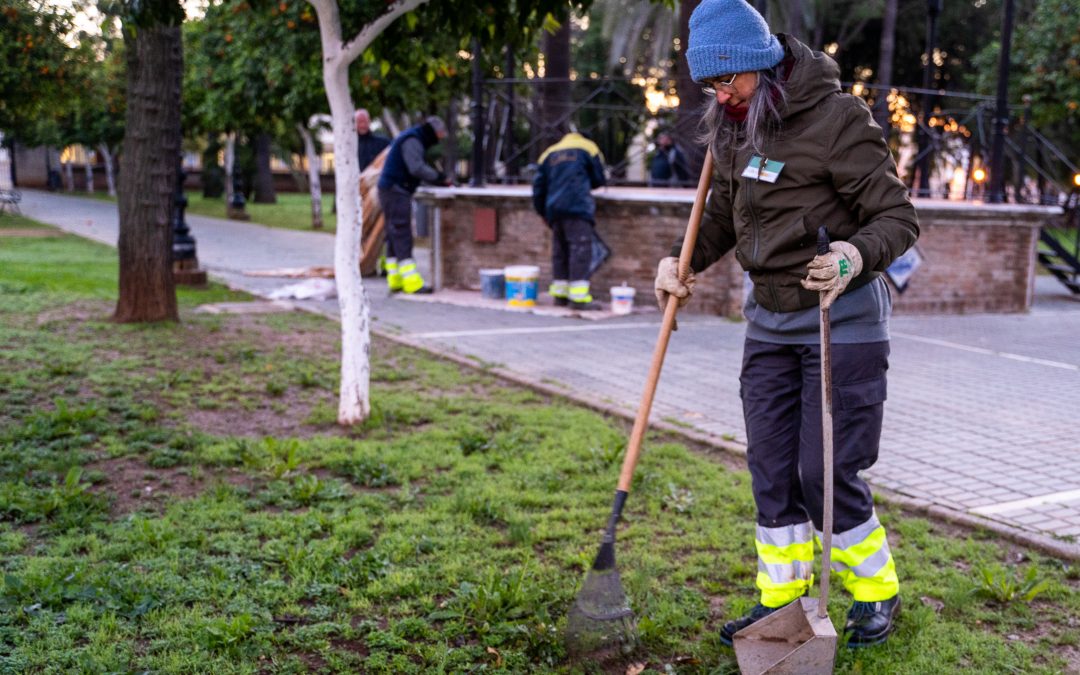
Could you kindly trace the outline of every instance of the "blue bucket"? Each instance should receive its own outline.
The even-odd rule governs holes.
[[[538,282],[540,269],[536,266],[519,265],[506,267],[504,271],[506,297],[510,306],[515,307],[531,307],[535,305],[538,293]]]
[[[505,294],[505,277],[503,269],[479,269],[481,284],[481,293],[482,297],[492,299],[503,299]]]

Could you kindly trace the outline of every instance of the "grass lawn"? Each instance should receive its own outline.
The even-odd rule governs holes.
[[[251,216],[251,222],[277,228],[326,232],[333,235],[336,228],[336,215],[332,212],[334,198],[333,194],[322,194],[322,204],[323,226],[320,230],[311,230],[311,199],[308,193],[288,193],[278,192],[276,204],[258,204],[251,201],[246,202],[245,209]],[[188,201],[187,213],[219,218],[226,218],[226,210],[224,198],[204,198],[199,190],[188,190],[186,194]],[[116,201],[103,192],[98,192],[91,195],[79,195],[110,201]]]
[[[249,200],[245,205],[245,209],[251,216],[251,222],[279,228],[311,231],[311,199],[309,194],[278,192],[276,204],[259,204]],[[223,198],[207,199],[198,191],[189,191],[187,195],[189,200],[188,211],[200,215],[222,218],[226,217],[225,202]],[[332,211],[334,194],[323,194],[322,199],[323,226],[320,231],[334,234],[336,226],[336,216]]]
[[[566,661],[560,635],[568,607],[596,551],[628,433],[620,422],[377,339],[372,350],[372,418],[348,432],[335,426],[338,328],[334,323],[304,314],[214,315],[192,313],[196,304],[231,298],[221,289],[181,293],[182,323],[151,326],[114,325],[106,320],[115,300],[115,252],[73,237],[12,237],[0,237],[0,672],[339,673],[627,671]],[[1080,666],[1080,570],[1001,541],[881,507],[902,579],[904,607],[895,636],[884,647],[838,653],[840,673],[1059,672]],[[735,673],[734,657],[716,638],[720,624],[754,604],[753,508],[748,475],[734,459],[650,436],[620,530],[619,565],[639,621],[641,647],[631,660],[654,672]],[[829,609],[840,624],[849,601],[840,590]],[[1033,600],[1023,598],[1025,584],[1045,583]],[[38,227],[30,221],[0,219],[0,226]]]

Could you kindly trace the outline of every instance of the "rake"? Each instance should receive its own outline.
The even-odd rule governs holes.
[[[678,303],[675,298],[670,298],[666,306],[652,360],[619,478],[612,508],[598,553],[569,613],[565,638],[568,652],[575,657],[590,655],[597,657],[630,653],[637,644],[636,620],[620,578],[615,559],[615,534],[628,494],[646,430],[656,389],[671,333],[674,329]],[[712,157],[710,150],[706,155],[679,259],[679,276],[684,280],[689,274],[690,263],[711,181]]]

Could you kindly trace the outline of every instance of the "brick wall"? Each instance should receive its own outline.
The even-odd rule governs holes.
[[[922,230],[917,245],[925,260],[903,295],[893,292],[897,313],[961,314],[966,313],[1011,313],[1028,311],[1034,292],[1035,253],[1040,225],[1057,209],[1053,208],[1016,205],[993,206],[936,201],[916,202]]]
[[[957,314],[986,312],[1007,313],[1026,311],[1031,305],[1035,267],[1035,248],[1040,224],[1058,210],[1054,207],[1015,205],[993,206],[925,200],[916,203],[922,228],[918,246],[924,260],[903,294],[893,291],[895,313]],[[541,268],[541,292],[551,280],[550,232],[532,209],[527,186],[495,186],[488,188],[421,189],[417,198],[440,207],[442,285],[453,288],[479,288],[479,269],[517,264],[534,264]],[[593,296],[609,301],[608,287],[625,282],[638,290],[637,302],[651,302],[656,263],[685,230],[694,194],[688,190],[613,188],[597,193],[597,230],[612,250],[612,256],[593,278]],[[741,268],[729,254],[700,276],[694,300],[686,311],[735,316],[741,312],[744,278]],[[478,208],[496,208],[499,238],[495,244],[473,241],[474,211]]]

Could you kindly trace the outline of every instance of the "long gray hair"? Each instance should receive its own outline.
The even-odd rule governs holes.
[[[779,128],[781,121],[781,112],[787,99],[783,81],[774,69],[759,70],[756,88],[751,97],[745,122],[741,125],[726,121],[723,107],[713,96],[707,105],[699,126],[700,132],[699,141],[711,147],[714,156],[720,156],[732,147],[740,151],[748,149],[759,155],[764,155],[763,148],[769,135]]]

